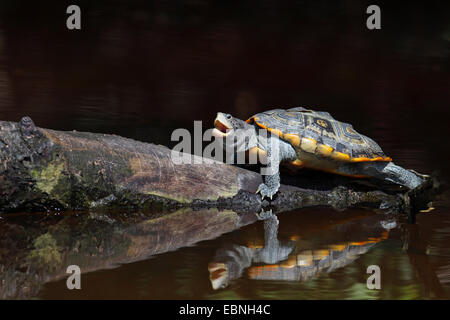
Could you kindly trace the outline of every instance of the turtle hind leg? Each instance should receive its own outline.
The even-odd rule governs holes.
[[[425,176],[420,176],[414,172],[403,168],[394,164],[394,163],[390,162],[380,170],[380,174],[383,176],[385,180],[399,184],[409,188],[409,189],[413,189],[417,187],[422,184],[425,180]]]
[[[425,180],[426,176],[417,174],[411,170],[407,170],[401,167],[396,165],[392,162],[361,162],[363,163],[351,164],[345,164],[340,167],[339,171],[348,174],[356,175],[361,174],[381,180],[387,181],[413,189],[422,184]]]

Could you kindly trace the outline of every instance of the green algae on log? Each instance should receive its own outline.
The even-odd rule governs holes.
[[[224,163],[202,158],[199,163],[174,165],[169,148],[113,135],[71,131],[59,131],[37,128],[29,117],[23,117],[19,123],[0,121],[0,212],[56,210],[76,210],[110,208],[152,208],[171,211],[184,206],[205,207],[226,207],[241,211],[256,211],[263,205],[268,205],[267,201],[261,202],[260,197],[254,193],[262,180],[258,173]],[[349,178],[325,175],[315,172],[313,177],[294,178],[290,175],[282,180],[293,184],[289,186],[282,185],[279,192],[270,204],[278,209],[290,209],[314,206],[330,206],[340,209],[351,207],[363,207],[389,209],[397,211],[410,211],[415,203],[427,203],[430,186],[429,180],[422,189],[427,192],[413,192],[421,201],[410,199],[405,189],[391,190],[362,186]]]

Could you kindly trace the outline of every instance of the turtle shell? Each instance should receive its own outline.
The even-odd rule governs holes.
[[[248,123],[253,123],[262,128],[266,129],[272,133],[277,135],[282,139],[288,142],[296,148],[297,152],[302,151],[320,157],[342,162],[392,161],[392,158],[386,156],[378,144],[370,138],[359,133],[349,124],[335,120],[328,112],[315,111],[299,107],[284,110],[282,109],[276,109],[256,114],[247,120]]]

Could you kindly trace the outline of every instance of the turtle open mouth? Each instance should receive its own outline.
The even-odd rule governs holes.
[[[219,121],[220,120],[215,120],[214,124],[215,128],[223,133],[227,133],[227,131],[231,128],[229,128],[224,124]]]
[[[222,138],[228,135],[232,131],[232,127],[222,113],[218,113],[218,114],[214,122],[214,126],[215,128],[213,131],[213,135],[217,137]]]
[[[228,273],[226,265],[223,263],[219,263],[213,262],[208,265],[208,270],[210,274],[210,279],[213,289],[215,290],[226,287],[228,278]]]

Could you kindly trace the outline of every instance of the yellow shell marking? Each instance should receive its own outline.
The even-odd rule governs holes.
[[[329,256],[330,254],[329,250],[321,249],[323,250],[314,250],[313,253],[313,259],[316,260],[320,260],[324,258]]]
[[[287,269],[293,268],[297,265],[297,261],[296,256],[289,256],[287,261],[285,261],[279,265],[283,268],[289,268]]]
[[[325,128],[327,128],[328,125],[327,124],[324,120],[320,119],[318,119],[317,122],[319,125]]]
[[[347,132],[351,134],[357,134],[352,128],[347,126],[346,129]]]
[[[281,131],[276,129],[268,128],[268,131],[271,132],[271,133],[279,136],[282,137],[283,135]]]
[[[332,244],[334,245],[330,245],[327,247],[331,250],[336,251],[341,251],[345,249],[346,249],[347,245],[348,244]]]
[[[350,156],[347,154],[340,152],[339,152],[335,150],[331,155],[331,157],[333,160],[340,161],[350,161]]]
[[[300,140],[301,140],[299,136],[294,134],[284,134],[283,138],[293,145],[295,147],[299,147],[300,145]]]
[[[258,123],[259,119],[258,117],[252,117],[245,121],[248,123],[251,123],[252,120],[255,121],[256,124],[262,128],[267,130],[273,134],[277,135],[281,137],[283,137],[283,133],[279,130],[277,129],[269,128],[263,124],[259,122]]]
[[[366,245],[370,243],[369,241],[353,241],[355,242],[350,242],[349,245],[354,246],[361,246]]]
[[[301,144],[300,146],[303,151],[310,153],[314,153],[316,149],[317,141],[313,139],[304,137],[304,138],[301,139]]]
[[[264,245],[263,244],[255,243],[247,243],[247,247],[253,249],[260,249],[264,247]]]
[[[298,159],[295,160],[290,163],[290,164],[296,167],[301,167],[305,166],[305,163],[302,161]]]
[[[303,251],[297,255],[297,265],[300,266],[311,266],[313,262],[313,258],[312,251]]]
[[[351,162],[361,162],[378,161],[383,161],[390,162],[393,160],[389,157],[384,157],[386,158],[380,157],[371,158],[363,157],[359,157],[357,158],[353,158],[352,157]]]
[[[333,152],[333,148],[322,144],[318,144],[317,146],[316,153],[321,156],[326,157],[330,157],[331,153]]]

